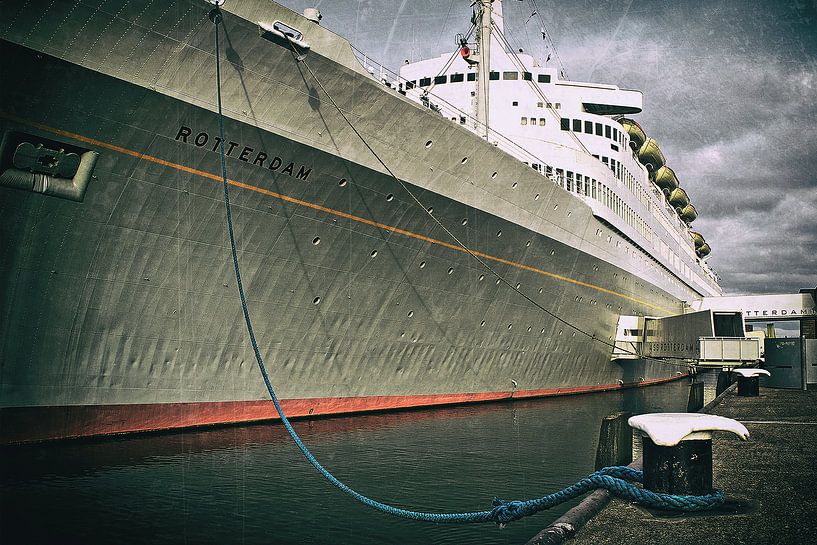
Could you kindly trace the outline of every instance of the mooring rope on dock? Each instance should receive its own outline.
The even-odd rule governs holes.
[[[239,267],[231,210],[224,144],[224,119],[222,107],[219,26],[223,17],[217,6],[208,13],[215,26],[216,83],[220,145],[220,158],[227,226],[231,249],[234,272],[239,293],[245,322],[254,355],[270,397],[283,424],[295,444],[313,467],[338,489],[363,504],[390,515],[418,521],[459,523],[494,522],[500,526],[549,508],[599,488],[604,488],[619,497],[657,508],[684,511],[698,511],[722,504],[725,500],[722,492],[716,490],[712,494],[701,496],[680,496],[653,492],[637,486],[632,482],[643,482],[643,473],[625,466],[611,466],[597,471],[561,490],[545,496],[525,501],[504,501],[494,497],[491,509],[479,511],[447,513],[417,511],[400,508],[380,502],[358,492],[341,481],[321,465],[302,441],[286,416],[272,385],[257,343],[252,325]]]

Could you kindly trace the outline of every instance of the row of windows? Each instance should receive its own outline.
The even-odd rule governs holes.
[[[537,118],[533,118],[521,117],[521,125],[527,125],[529,124],[534,126],[537,125]],[[545,126],[546,122],[545,118],[538,118],[538,126]]]
[[[424,77],[419,79],[419,87],[427,87],[433,85],[451,83],[457,83],[465,81],[476,81],[477,77],[476,72],[470,72],[466,74],[460,73],[454,73],[450,75],[440,75],[433,77]],[[513,71],[504,71],[501,74],[503,80],[516,80],[520,79],[520,73]],[[551,76],[548,74],[537,74],[537,81],[540,83],[551,83]],[[533,81],[533,74],[529,72],[521,72],[521,79],[527,81]],[[500,72],[492,70],[489,74],[489,80],[500,80]],[[410,80],[406,82],[406,89],[411,89],[417,86],[417,80]]]
[[[616,128],[602,123],[579,119],[561,118],[561,130],[568,131],[572,130],[575,133],[583,133],[604,137],[618,143],[622,148],[624,145],[624,133]],[[612,148],[616,151],[619,151],[618,145]]]

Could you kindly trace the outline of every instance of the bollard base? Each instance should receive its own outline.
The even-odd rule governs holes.
[[[737,395],[745,397],[759,397],[759,377],[756,376],[752,377],[748,377],[738,376],[738,382]]]
[[[712,493],[712,439],[690,440],[682,441],[676,445],[670,447],[658,446],[647,436],[643,436],[643,456],[644,488],[655,492],[682,495],[704,495]]]

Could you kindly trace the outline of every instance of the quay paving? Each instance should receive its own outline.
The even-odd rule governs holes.
[[[802,544],[817,544],[817,391],[788,390],[760,388],[760,397],[738,397],[733,387],[710,412],[742,422],[752,434],[747,442],[730,433],[715,433],[713,437],[713,485],[726,493],[727,501],[738,503],[737,514],[709,515],[655,516],[652,512],[616,497],[566,543],[570,545],[629,544]]]

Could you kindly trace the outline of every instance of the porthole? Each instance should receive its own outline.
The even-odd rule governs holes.
[[[341,187],[345,187],[347,184],[347,180],[344,178],[340,180],[338,184]]]
[[[540,288],[538,291],[539,294],[542,294],[543,292],[543,288]]]
[[[414,312],[413,311],[409,311],[407,315],[410,318],[412,318],[414,314]]]
[[[421,269],[425,268],[426,264],[426,263],[427,262],[423,261],[419,264],[419,268]]]
[[[515,289],[518,290],[521,288],[521,283],[517,283]]]
[[[433,144],[434,143],[430,140],[426,142],[425,146],[426,148],[430,148]]]
[[[542,328],[540,333],[543,334],[545,333],[545,328]]]
[[[394,196],[393,194],[388,194],[386,198],[387,202],[391,202],[393,200]]]
[[[371,258],[373,258],[377,256],[378,255],[378,251],[377,250],[373,250],[370,255]]]
[[[496,235],[497,237],[501,237],[502,233],[502,232],[503,231],[499,230]]]
[[[480,327],[484,327],[486,323],[486,321],[484,320],[482,320],[480,326]]]
[[[450,275],[454,272],[454,268],[449,268],[448,270],[448,274]]]
[[[497,172],[493,172],[491,176],[492,179],[495,179],[496,178],[498,174]]]
[[[319,245],[321,241],[320,237],[316,237],[312,240],[312,244],[317,246],[318,245]]]
[[[555,210],[557,210],[559,205],[557,204],[555,204],[553,208]]]
[[[513,329],[512,328],[512,324],[509,324],[507,328],[509,330]]]
[[[461,164],[465,164],[468,160],[468,157],[464,157],[461,161]]]
[[[524,246],[529,247],[531,245],[531,241],[529,239],[527,242],[526,240],[526,245]]]
[[[428,211],[429,214],[433,213],[433,207],[428,207],[427,211]]]
[[[321,302],[321,298],[319,297],[315,297],[313,300],[313,304],[316,305],[317,305]]]
[[[463,218],[462,222],[460,223],[464,226],[467,225],[468,222],[467,218]]]
[[[541,195],[537,193],[534,198],[534,200],[539,200],[540,196]]]
[[[482,274],[479,276],[479,280],[480,282],[484,280],[485,276],[486,275]]]
[[[567,213],[567,217],[570,217],[572,215],[572,211],[568,211]]]
[[[501,279],[497,278],[495,282],[496,285],[499,285],[501,283]]]
[[[532,331],[532,327],[530,325],[527,329],[527,332],[531,332]]]
[[[513,188],[511,189],[515,189],[518,185],[518,183],[516,182],[514,182],[511,187]]]
[[[550,255],[553,256],[555,255],[555,250],[552,249],[550,252]]]

